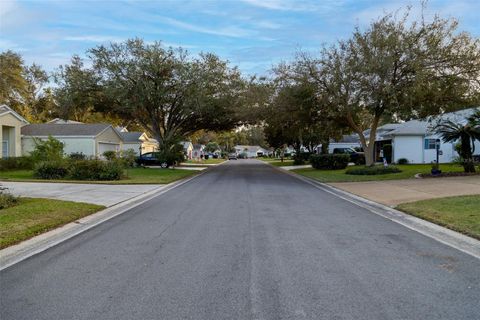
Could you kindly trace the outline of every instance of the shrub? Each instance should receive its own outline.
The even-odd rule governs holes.
[[[103,151],[103,155],[108,161],[115,160],[117,158],[117,154],[116,151],[105,151],[104,153]]]
[[[33,158],[26,156],[22,157],[14,157],[4,158],[0,159],[0,170],[32,170],[34,166]]]
[[[398,159],[397,163],[400,165],[404,165],[409,163],[409,160],[405,158],[402,158]]]
[[[313,168],[318,169],[330,169],[328,170],[344,169],[347,167],[350,160],[350,155],[346,154],[322,154],[318,155],[311,155],[310,160],[310,164],[311,162]]]
[[[50,136],[49,136],[47,140],[35,139],[34,138],[35,148],[30,154],[31,157],[34,162],[37,163],[41,161],[58,161],[63,159],[64,153],[64,146],[62,142]]]
[[[88,157],[86,155],[81,152],[76,152],[69,154],[68,158],[71,160],[84,160]]]
[[[5,209],[13,206],[18,203],[18,198],[7,192],[5,191],[8,189],[0,186],[0,210],[3,209]]]
[[[39,163],[34,167],[33,174],[34,177],[42,179],[61,179],[67,176],[68,172],[68,167],[66,161],[44,161]]]
[[[124,150],[120,152],[120,159],[123,164],[126,168],[131,167],[133,167],[135,163],[135,161],[137,157],[135,150],[131,149],[127,149],[129,150]]]
[[[294,165],[301,165],[308,161],[310,157],[312,154],[309,152],[301,152],[297,154],[293,157],[294,159]]]
[[[95,159],[91,160],[81,160],[70,163],[69,174],[69,178],[76,180],[120,180],[123,176],[123,164],[119,161],[103,161]]]
[[[394,166],[386,166],[388,167],[380,166],[363,166],[361,167],[354,167],[347,169],[345,173],[347,174],[354,175],[379,175],[384,174],[397,173],[402,172],[400,169]]]

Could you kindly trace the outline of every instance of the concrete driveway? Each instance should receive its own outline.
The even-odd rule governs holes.
[[[8,188],[12,194],[20,196],[38,198],[46,198],[96,204],[103,205],[108,207],[135,197],[150,191],[163,189],[165,186],[153,185],[115,185],[93,184],[61,183],[51,183],[19,182],[6,182],[2,181],[0,184]]]
[[[470,176],[468,177],[428,178],[424,179],[414,179],[381,181],[355,182],[330,183],[330,185],[340,189],[357,195],[386,205],[393,206],[403,203],[435,198],[454,196],[480,194],[480,176]]]

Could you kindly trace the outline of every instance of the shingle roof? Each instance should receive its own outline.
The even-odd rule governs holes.
[[[139,138],[142,136],[143,132],[118,132],[124,142],[141,142]]]
[[[58,118],[56,118],[52,120],[47,122],[49,124],[82,124],[82,122],[70,120],[66,120]]]
[[[29,136],[50,136],[48,135],[57,136],[96,136],[110,126],[109,124],[31,124],[25,126],[21,128],[22,135]]]

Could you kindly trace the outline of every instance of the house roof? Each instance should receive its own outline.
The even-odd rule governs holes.
[[[25,123],[27,124],[29,123],[26,119],[21,116],[11,108],[6,105],[0,105],[0,116],[4,114],[10,113],[11,114],[20,121]]]
[[[70,120],[67,119],[67,120],[59,118],[56,118],[52,120],[47,122],[49,124],[82,124],[82,122],[81,122]]]
[[[121,136],[123,141],[129,143],[127,142],[134,143],[141,142],[140,137],[145,133],[141,132],[118,132],[120,136]]]
[[[22,135],[31,136],[87,136],[94,137],[101,133],[112,125],[106,124],[50,124],[30,124],[25,126],[21,128]]]
[[[391,130],[386,130],[385,136],[413,135],[423,135],[432,133],[434,130],[434,128],[439,122],[447,120],[460,123],[464,123],[467,121],[466,118],[473,114],[476,111],[480,109],[478,106],[474,108],[465,109],[454,112],[447,113],[435,116],[428,117],[422,120],[413,120],[407,121],[403,123],[397,124],[388,124],[379,128],[391,128]]]

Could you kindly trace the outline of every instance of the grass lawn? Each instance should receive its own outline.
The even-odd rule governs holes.
[[[63,225],[98,211],[104,208],[103,206],[75,202],[35,198],[19,198],[18,204],[12,207],[0,210],[0,248],[4,248],[39,234]]]
[[[88,183],[111,184],[165,184],[199,173],[196,171],[191,170],[171,169],[143,168],[134,168],[126,170],[127,177],[125,179],[112,181],[89,181],[83,180],[79,181],[63,179],[59,180],[47,180],[34,178],[31,170],[22,170],[0,171],[0,180],[15,181],[49,182],[65,182]]]
[[[382,175],[351,175],[345,174],[346,169],[336,170],[319,170],[311,168],[291,170],[294,172],[317,180],[321,182],[352,182],[369,181],[390,180],[414,178],[415,174],[420,173],[430,173],[431,168],[431,164],[412,164],[408,165],[395,165],[403,171],[399,173],[384,174]],[[463,167],[455,164],[441,164],[440,167],[443,172],[463,172]]]
[[[280,167],[283,166],[293,166],[293,160],[291,159],[284,159],[283,163],[280,158],[257,158],[260,160],[270,164],[274,166]]]
[[[188,160],[183,163],[192,164],[219,164],[225,162],[223,161],[227,161],[225,159],[221,158],[213,159],[215,158],[210,158],[206,160],[197,161],[193,160]]]
[[[460,196],[426,200],[402,204],[396,207],[397,209],[418,217],[435,223],[476,238],[480,240],[480,195],[473,195],[471,196]]]

